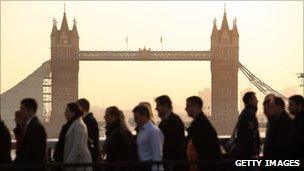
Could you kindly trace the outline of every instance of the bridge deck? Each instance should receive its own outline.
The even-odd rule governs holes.
[[[155,51],[144,50],[140,51],[79,51],[78,56],[79,60],[82,61],[136,61],[160,61],[181,60],[186,60],[190,61],[197,60],[210,60],[211,56],[211,55],[210,51]]]

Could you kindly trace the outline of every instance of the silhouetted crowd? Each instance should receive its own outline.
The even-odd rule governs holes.
[[[66,122],[62,127],[51,162],[60,163],[87,163],[103,161],[205,161],[223,160],[223,156],[216,131],[203,111],[203,100],[197,96],[192,96],[186,99],[186,110],[192,121],[185,134],[185,125],[179,116],[173,112],[172,101],[166,94],[155,98],[157,113],[162,122],[156,125],[152,111],[151,104],[147,102],[140,102],[133,110],[136,134],[134,136],[127,125],[123,112],[116,106],[107,107],[104,115],[106,133],[106,138],[101,149],[99,147],[99,130],[97,122],[90,110],[90,102],[83,98],[67,104],[64,113]],[[224,146],[226,153],[230,158],[239,159],[258,159],[261,151],[263,151],[263,159],[304,159],[304,98],[300,95],[290,96],[287,113],[284,100],[280,97],[270,94],[266,96],[263,103],[264,113],[268,120],[263,150],[260,149],[261,145],[258,120],[256,116],[258,101],[254,92],[248,92],[242,97],[245,107],[239,115],[238,120],[231,137]],[[21,101],[19,110],[15,112],[16,127],[13,131],[16,139],[16,158],[11,161],[11,136],[0,117],[0,164],[7,164],[11,163],[20,164],[47,163],[47,135],[45,130],[36,115],[38,105],[34,98],[26,98]],[[140,170],[146,171],[151,170],[162,170],[185,171],[208,170],[208,166],[190,165],[162,165],[153,165],[151,166],[141,166]],[[120,170],[133,170],[126,166]],[[108,166],[107,170],[115,170],[114,167]],[[99,170],[94,167],[85,170]],[[271,168],[263,168],[267,171]]]

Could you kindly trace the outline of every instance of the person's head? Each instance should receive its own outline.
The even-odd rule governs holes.
[[[269,94],[265,96],[263,104],[263,108],[265,116],[268,118],[272,116],[274,112],[273,111],[273,101],[276,96],[273,94]]]
[[[148,102],[140,102],[139,105],[144,105],[148,107],[150,115],[150,120],[154,122],[154,117],[151,104]]]
[[[80,110],[78,105],[76,104],[78,103],[68,103],[65,110],[65,116],[67,120],[70,120],[74,118],[78,118],[83,115],[83,112]]]
[[[186,99],[186,106],[185,110],[187,111],[189,117],[194,118],[201,112],[202,112],[203,102],[201,98],[197,96],[191,96]]]
[[[80,98],[82,99],[77,100],[77,102],[76,102],[78,105],[81,111],[86,112],[86,113],[89,112],[90,108],[90,104],[88,100],[84,98]]]
[[[142,126],[150,120],[150,115],[151,117],[149,110],[147,106],[143,105],[139,105],[137,106],[133,109],[134,117],[134,121],[135,121],[137,126],[141,127]]]
[[[244,97],[243,95],[243,100],[244,104],[246,107],[249,106],[256,108],[257,108],[257,105],[258,101],[254,92],[248,91],[250,92],[245,93]]]
[[[161,119],[165,117],[165,116],[168,112],[172,111],[173,107],[172,106],[172,102],[170,98],[166,95],[161,95],[163,96],[160,96],[155,99],[156,105],[156,109],[158,112],[158,114]]]
[[[108,107],[105,112],[104,118],[106,123],[106,125],[111,125],[120,121],[120,120],[124,119],[124,115],[123,115],[122,111],[120,111],[118,107],[114,106],[110,106],[112,107]]]
[[[299,95],[293,95],[295,96],[291,96],[289,99],[289,105],[288,107],[290,114],[295,115],[299,114],[299,113],[304,111],[304,100],[303,96]]]
[[[32,98],[27,98],[23,99],[20,103],[20,112],[22,112],[24,117],[25,117],[25,121],[26,120],[32,116],[34,116],[36,113],[38,106],[36,100]]]
[[[273,109],[275,114],[277,114],[282,113],[285,109],[285,104],[284,100],[280,97],[274,97],[273,101],[274,107]]]

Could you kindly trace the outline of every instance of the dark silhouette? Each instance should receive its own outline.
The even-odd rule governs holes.
[[[202,99],[196,96],[192,96],[186,99],[186,110],[188,114],[193,120],[187,130],[188,134],[187,139],[187,144],[192,143],[195,148],[196,152],[198,156],[198,160],[200,160],[221,159],[221,154],[220,149],[219,142],[216,131],[208,119],[205,115],[202,110],[203,104]]]
[[[265,140],[264,145],[264,158],[267,159],[284,159],[288,158],[289,143],[291,131],[292,121],[285,110],[285,105],[283,99],[279,97],[274,97],[273,99],[269,99],[264,102],[264,112],[267,118],[268,118],[268,122]]]
[[[157,110],[161,119],[161,121],[159,125],[160,130],[162,131],[165,137],[164,141],[163,152],[163,159],[166,160],[171,160],[186,159],[186,150],[184,129],[184,125],[182,121],[179,116],[172,112],[172,104],[171,99],[167,96],[164,95],[159,97],[155,100],[157,104],[156,107]]]
[[[89,112],[90,108],[90,104],[87,99],[82,98],[77,101],[77,103],[79,106],[80,110],[82,110],[83,114],[82,118],[87,127],[88,133],[88,147],[90,151],[92,158],[93,162],[99,161],[101,159],[100,156],[99,139],[99,130],[97,122],[95,118],[92,113]]]
[[[299,95],[294,95],[289,98],[289,110],[291,114],[295,116],[295,117],[292,124],[292,128],[290,146],[290,150],[291,158],[296,159],[303,159],[304,157],[304,100],[303,96]]]
[[[185,132],[184,125],[180,117],[172,111],[172,104],[171,100],[168,96],[164,95],[156,98],[156,109],[158,112],[158,114],[161,119],[159,126],[160,129],[164,135],[163,155],[163,159],[164,161],[169,160],[185,160],[187,159],[186,154],[186,145]],[[164,166],[165,170],[183,170],[180,166],[176,167],[170,166]]]
[[[130,130],[128,128],[125,121],[124,114],[117,107],[113,106],[106,109],[106,112],[104,117],[106,122],[106,138],[104,146],[105,153],[107,157],[106,156],[106,161],[129,161],[131,160],[136,161],[137,159],[136,154],[136,150],[135,139],[132,134]]]
[[[16,154],[16,159],[13,161],[16,163],[42,163],[46,162],[46,133],[44,128],[36,116],[36,112],[38,107],[36,100],[35,100],[31,98],[26,98],[21,101],[20,112],[22,112],[26,121],[25,131],[23,140],[21,145]]]
[[[4,123],[1,119],[1,113],[0,116],[0,164],[7,164],[11,163],[11,158],[10,154],[11,150],[11,139],[10,134],[8,129]]]
[[[24,118],[24,114],[22,112],[18,111],[16,111],[15,114],[15,118],[16,126],[13,130],[16,140],[16,150],[17,152],[20,148],[23,141],[23,140],[25,129],[26,122]]]
[[[234,157],[241,158],[257,158],[260,150],[260,139],[258,127],[258,123],[256,115],[257,109],[257,104],[258,102],[254,92],[247,92],[243,97],[243,101],[245,105],[245,107],[239,116],[238,121],[236,127],[236,144],[235,148],[232,153]]]
[[[67,122],[62,128],[56,148],[54,153],[54,157],[55,161],[59,162],[68,163],[88,163],[92,162],[91,154],[90,153],[88,149],[87,144],[88,139],[87,130],[85,125],[80,117],[82,116],[82,111],[81,111],[76,103],[69,103],[66,108],[65,111],[65,116],[67,120]],[[91,170],[91,168],[87,168],[87,170]]]

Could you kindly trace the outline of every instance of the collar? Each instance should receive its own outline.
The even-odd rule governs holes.
[[[143,125],[140,129],[141,130],[148,129],[152,123],[150,119],[148,122]]]
[[[26,121],[26,125],[30,125],[29,124],[32,120],[33,119],[37,116],[34,115],[32,116]]]

